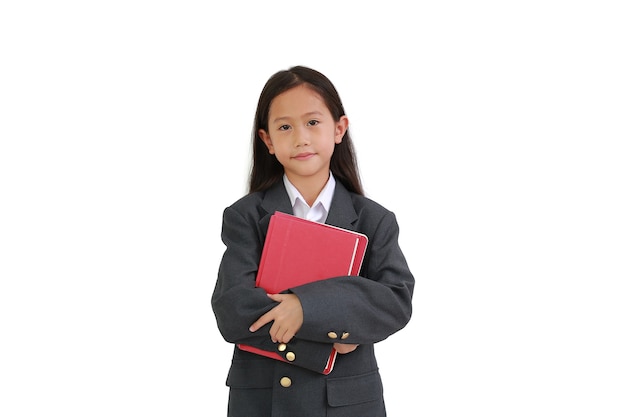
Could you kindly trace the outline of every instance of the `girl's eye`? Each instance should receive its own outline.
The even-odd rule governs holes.
[[[319,121],[316,120],[312,120],[308,122],[309,127],[310,126],[314,126],[320,123],[319,122]]]
[[[288,125],[283,125],[279,127],[278,130],[283,131],[289,130],[290,126]]]

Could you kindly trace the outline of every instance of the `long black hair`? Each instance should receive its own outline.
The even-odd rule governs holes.
[[[331,81],[323,74],[313,69],[301,66],[294,66],[287,70],[283,70],[276,73],[267,81],[260,95],[256,111],[252,135],[253,158],[249,181],[249,193],[266,190],[282,179],[284,168],[274,155],[270,154],[259,134],[260,128],[268,132],[268,120],[271,103],[275,97],[292,88],[304,84],[316,91],[324,101],[330,112],[334,121],[338,122],[345,113],[344,108],[338,93]],[[355,152],[348,128],[345,133],[341,143],[336,144],[330,163],[330,168],[334,177],[344,185],[348,190],[363,196],[363,191]]]

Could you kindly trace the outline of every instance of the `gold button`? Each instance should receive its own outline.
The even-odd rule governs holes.
[[[293,352],[288,352],[286,355],[286,359],[289,361],[294,361],[295,359],[295,353]]]
[[[338,337],[337,333],[331,331],[331,332],[328,333],[328,337],[332,339],[337,339]]]
[[[350,334],[348,332],[344,332],[341,337],[342,340],[344,340],[348,338]]]
[[[282,377],[280,380],[280,384],[281,386],[286,388],[291,386],[292,381],[291,380],[289,377]]]
[[[282,352],[286,350],[287,346],[286,344],[282,343],[278,345],[278,351]]]

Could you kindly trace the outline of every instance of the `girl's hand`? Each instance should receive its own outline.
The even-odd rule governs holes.
[[[254,323],[250,326],[249,331],[254,332],[266,324],[273,322],[269,332],[271,338],[274,343],[288,343],[295,335],[302,325],[303,321],[303,313],[302,306],[298,297],[294,294],[268,294],[268,297],[279,303],[279,304],[263,315]]]
[[[333,346],[338,353],[341,354],[346,354],[351,352],[355,350],[360,345],[356,344],[335,343],[334,342]]]

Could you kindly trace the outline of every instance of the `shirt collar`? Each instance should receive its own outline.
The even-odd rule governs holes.
[[[336,181],[331,171],[327,182],[312,205],[311,208],[316,206],[317,204],[321,204],[328,214],[330,208],[336,184]],[[294,185],[290,182],[285,173],[283,176],[283,181],[291,203],[292,209],[296,204],[297,199],[300,199],[302,203],[308,206],[304,198]]]

